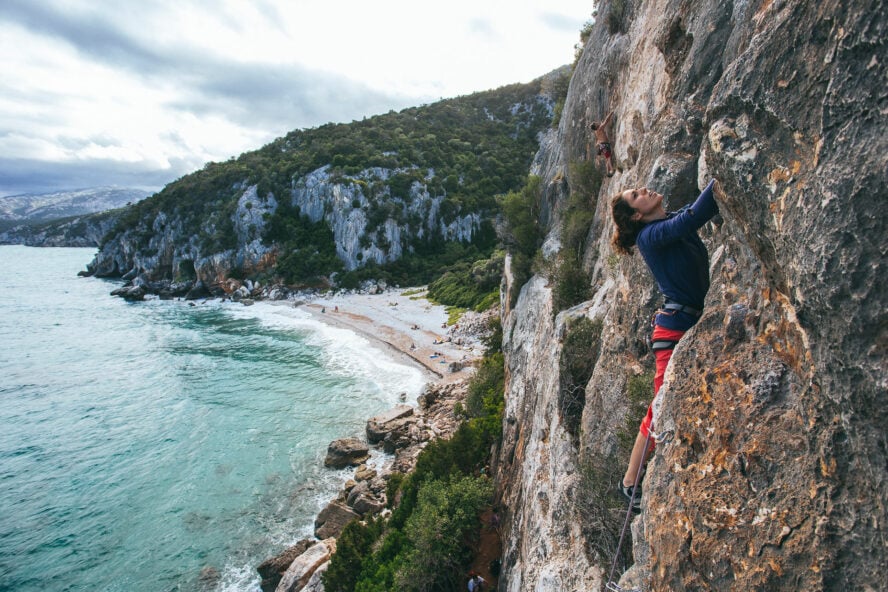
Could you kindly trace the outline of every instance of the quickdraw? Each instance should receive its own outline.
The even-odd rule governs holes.
[[[674,430],[666,430],[659,433],[653,433],[653,438],[657,445],[662,445],[670,443],[674,437]]]

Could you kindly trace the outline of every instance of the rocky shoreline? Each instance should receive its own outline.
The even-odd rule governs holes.
[[[195,300],[217,299],[234,301],[249,306],[261,302],[299,307],[324,323],[349,329],[387,347],[423,368],[430,380],[414,406],[402,403],[367,420],[365,438],[341,438],[330,443],[324,464],[332,469],[354,468],[354,473],[314,519],[314,538],[303,539],[257,566],[263,592],[323,592],[322,578],[336,549],[336,540],[346,525],[353,520],[388,514],[387,486],[391,475],[411,473],[420,453],[431,440],[451,437],[463,419],[454,412],[457,402],[464,405],[473,364],[481,355],[480,341],[489,330],[489,321],[494,312],[464,314],[457,325],[447,327],[445,307],[427,302],[420,287],[401,292],[389,288],[385,282],[366,282],[358,290],[337,292],[295,291],[281,285],[265,285],[249,280],[228,279],[208,289],[199,281],[172,282],[168,280],[153,282],[136,276],[123,278],[128,283],[110,293],[130,301],[141,301],[149,298]]]
[[[261,587],[264,592],[323,592],[322,577],[336,548],[336,539],[349,522],[379,514],[388,515],[386,491],[389,480],[394,473],[408,474],[414,468],[418,455],[429,442],[438,438],[447,438],[455,432],[461,420],[453,413],[456,403],[464,403],[469,380],[465,377],[458,381],[430,383],[418,400],[418,406],[399,405],[368,420],[366,430],[366,441],[354,438],[344,438],[330,443],[324,465],[334,468],[355,467],[355,474],[317,516],[314,523],[315,539],[304,539],[258,566],[257,570],[262,578]],[[389,456],[377,470],[366,463],[372,449]]]

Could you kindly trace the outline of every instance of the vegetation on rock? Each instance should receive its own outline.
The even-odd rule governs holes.
[[[411,285],[425,284],[447,271],[462,278],[477,260],[489,260],[497,242],[492,223],[497,211],[496,196],[521,188],[538,144],[538,134],[551,125],[554,85],[545,79],[527,84],[518,84],[347,123],[294,131],[256,150],[221,163],[210,163],[166,186],[160,193],[127,209],[103,240],[102,250],[118,249],[141,263],[156,261],[155,268],[142,270],[153,279],[163,279],[178,257],[198,261],[221,254],[243,251],[248,241],[258,239],[262,249],[274,251],[275,257],[263,259],[262,269],[228,269],[228,275],[262,272],[265,283],[277,278],[291,285],[313,285],[324,279],[348,287],[370,278]],[[323,212],[303,212],[294,200],[297,190],[307,191],[305,178],[319,174],[328,185],[351,196],[335,206],[327,200]],[[329,231],[334,212],[340,219],[357,220],[361,250],[345,271],[343,247]],[[442,303],[451,295],[464,306],[476,307],[495,291],[488,278],[454,294],[452,277],[440,287]],[[246,265],[242,256],[228,256],[229,266]],[[255,220],[246,231],[237,226],[250,216]],[[255,199],[239,204],[247,191],[255,191]],[[372,247],[375,259],[370,261],[362,255]],[[460,232],[443,230],[460,223]]]
[[[389,502],[400,497],[389,520],[354,521],[345,528],[337,544],[337,550],[324,577],[325,589],[331,592],[382,592],[395,589],[417,591],[458,589],[463,583],[463,576],[472,557],[472,544],[480,530],[479,515],[491,502],[494,486],[485,471],[491,445],[500,438],[503,408],[504,370],[501,346],[502,331],[494,327],[486,356],[469,387],[468,412],[470,419],[463,423],[449,440],[437,440],[430,443],[418,457],[414,471],[409,475],[391,477],[387,491]]]

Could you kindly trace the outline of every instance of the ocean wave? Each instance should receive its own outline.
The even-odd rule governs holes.
[[[311,314],[297,308],[270,303],[258,303],[250,307],[233,304],[225,308],[231,315],[240,318],[255,318],[265,326],[284,331],[298,331],[303,337],[307,345],[318,348],[322,351],[326,371],[339,376],[354,376],[377,383],[381,390],[392,395],[391,404],[398,403],[403,392],[407,400],[414,401],[421,392],[426,382],[426,378],[422,370],[412,364],[408,365],[396,359],[380,345],[352,330],[329,325],[315,319]]]

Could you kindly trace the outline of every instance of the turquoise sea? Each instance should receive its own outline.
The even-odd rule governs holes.
[[[348,331],[325,326],[292,306],[263,303],[248,307],[235,303],[167,301],[129,303],[108,294],[120,283],[75,276],[93,258],[91,249],[44,249],[0,245],[0,591],[86,591],[259,590],[255,565],[311,532],[314,516],[339,488],[349,473],[323,469],[323,459],[330,440],[363,433],[366,418],[397,403],[402,392],[412,401],[421,389],[425,378],[418,369],[395,362],[371,342]]]

